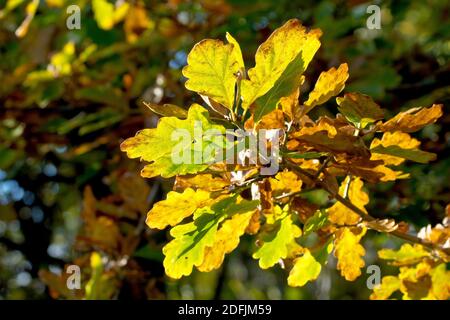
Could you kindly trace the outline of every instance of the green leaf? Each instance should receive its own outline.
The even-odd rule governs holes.
[[[319,210],[315,212],[315,214],[306,221],[303,228],[303,233],[305,236],[311,233],[312,232],[316,231],[324,226],[328,224],[328,219],[326,213],[321,210]]]
[[[163,248],[163,253],[165,257],[163,264],[167,275],[173,278],[178,279],[191,273],[194,266],[199,267],[204,261],[206,248],[212,246],[215,240],[217,231],[220,223],[230,216],[255,210],[258,201],[239,200],[238,196],[234,196],[222,200],[210,207],[202,208],[196,211],[193,222],[176,226],[169,233],[175,238]]]
[[[402,158],[420,163],[427,163],[436,159],[436,154],[423,151],[419,149],[404,149],[400,147],[395,145],[391,145],[386,147],[382,145],[379,145],[371,149],[371,152],[395,156]]]
[[[196,173],[205,170],[211,163],[215,161],[216,151],[223,148],[223,136],[221,135],[225,130],[224,126],[216,125],[210,122],[207,110],[197,104],[193,104],[189,110],[187,119],[183,120],[173,117],[165,117],[161,119],[156,129],[145,129],[137,133],[135,137],[129,138],[121,144],[121,150],[127,153],[128,157],[133,158],[139,157],[143,160],[151,163],[145,166],[141,173],[142,177],[154,177],[160,175],[163,177],[170,177],[180,174],[185,174]]]
[[[287,152],[282,154],[284,155],[284,156],[289,158],[296,159],[317,159],[323,156],[327,156],[329,154],[325,152],[301,152],[303,153],[297,152]]]
[[[289,96],[293,91],[301,85],[303,72],[306,68],[303,51],[301,51],[293,61],[289,64],[270,90],[264,95],[256,100],[256,108],[254,114],[254,120],[257,122],[265,115],[274,110],[277,106],[281,98]]]
[[[293,223],[291,215],[289,214],[284,217],[275,221],[270,230],[266,231],[261,238],[262,244],[253,255],[253,258],[259,259],[259,265],[262,269],[266,269],[276,264],[279,260],[287,257],[288,253],[288,246],[294,242],[296,238],[301,235],[301,229]]]
[[[341,97],[336,98],[337,104],[339,105],[338,109],[346,118],[356,126],[360,128],[365,128],[369,124],[374,122],[377,120],[382,119],[384,115],[382,110],[379,105],[374,102],[369,96],[363,94],[357,93],[348,93]]]

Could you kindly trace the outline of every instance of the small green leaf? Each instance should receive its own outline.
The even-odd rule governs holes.
[[[303,233],[305,236],[319,229],[328,224],[328,219],[326,213],[321,210],[319,210],[315,212],[315,214],[306,221],[303,228]]]
[[[259,259],[259,264],[262,269],[266,269],[276,264],[279,260],[287,257],[288,253],[288,247],[295,239],[301,235],[301,229],[293,223],[290,213],[284,217],[274,222],[272,229],[267,231],[262,237],[262,246],[257,249],[253,256],[254,259]]]
[[[369,124],[383,118],[383,111],[378,104],[377,104],[368,96],[363,94],[357,93],[348,93],[341,97],[336,98],[337,104],[339,105],[338,109],[347,119],[349,121],[359,128],[365,128]]]

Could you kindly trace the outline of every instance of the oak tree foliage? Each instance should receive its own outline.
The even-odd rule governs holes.
[[[449,298],[450,274],[445,265],[449,260],[449,218],[434,228],[430,227],[417,236],[410,235],[401,223],[388,219],[373,219],[364,207],[371,201],[365,185],[407,179],[409,175],[396,168],[405,161],[427,163],[436,159],[435,155],[420,149],[420,141],[409,135],[438,120],[442,113],[442,104],[415,108],[401,112],[389,120],[384,118],[384,109],[368,96],[355,92],[341,93],[349,76],[347,63],[324,71],[319,76],[306,101],[301,101],[299,96],[306,69],[320,46],[321,30],[309,30],[296,19],[292,19],[276,30],[256,50],[254,67],[245,68],[238,40],[227,34],[226,41],[207,39],[196,44],[189,54],[183,74],[187,79],[185,86],[203,97],[206,105],[191,104],[187,115],[171,113],[172,108],[166,107],[170,116],[163,116],[156,129],[144,129],[122,143],[121,148],[129,157],[138,158],[147,163],[141,173],[142,177],[175,177],[183,184],[148,211],[147,223],[150,228],[170,228],[171,241],[163,248],[166,275],[176,279],[191,274],[192,270],[208,271],[219,268],[225,256],[238,246],[240,237],[249,233],[254,239],[253,257],[263,270],[279,264],[288,271],[287,281],[290,286],[302,286],[318,277],[329,255],[337,257],[337,269],[346,280],[353,281],[360,276],[365,265],[363,238],[369,229],[390,234],[415,243],[406,243],[398,250],[384,249],[378,252],[380,257],[399,267],[399,276],[386,276],[373,292],[371,299],[387,299],[396,291],[400,291],[404,299],[417,298],[444,299]],[[224,120],[228,120],[229,126],[254,131],[261,129],[281,129],[279,172],[271,176],[260,175],[259,170],[262,164],[236,165],[221,162],[199,165],[174,165],[167,156],[172,146],[168,139],[175,127],[194,130],[194,120],[224,133]],[[303,192],[317,188],[325,189],[333,200],[328,207],[312,209],[298,200]],[[336,100],[336,116],[311,119],[309,112],[332,99]],[[315,243],[301,241],[315,233]],[[194,153],[197,146],[190,144],[185,147]],[[156,112],[164,115],[164,106],[159,106]]]

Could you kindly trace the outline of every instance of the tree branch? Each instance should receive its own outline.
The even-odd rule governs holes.
[[[319,186],[330,194],[334,198],[348,208],[359,215],[364,221],[375,221],[376,219],[357,207],[351,202],[347,199],[329,189],[327,185],[323,181],[319,179],[315,179],[315,175],[314,175],[303,169],[299,167],[294,163],[288,160],[284,162],[288,168],[306,177],[312,181],[312,183]],[[412,235],[401,232],[397,230],[388,233],[407,241],[413,243],[419,244],[431,250],[440,250],[446,253],[446,254],[450,254],[450,249],[444,248],[440,246],[434,244]]]

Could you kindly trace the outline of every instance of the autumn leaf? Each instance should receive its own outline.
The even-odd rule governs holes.
[[[165,257],[163,264],[167,275],[173,278],[178,279],[185,275],[190,275],[194,266],[198,267],[202,265],[205,258],[206,248],[212,246],[216,238],[219,224],[229,216],[254,211],[258,202],[245,200],[239,201],[237,196],[233,196],[222,200],[209,207],[205,207],[197,210],[194,216],[194,221],[185,224],[179,225],[171,229],[170,234],[174,239],[167,244],[163,249],[163,253]]]
[[[148,102],[143,102],[145,106],[146,106],[154,113],[164,117],[175,117],[181,119],[186,119],[188,115],[188,112],[184,109],[176,105],[170,104],[159,105],[154,103]]]
[[[443,105],[439,104],[434,104],[429,108],[422,108],[424,107],[413,108],[403,112],[401,112],[387,122],[378,124],[378,129],[385,132],[400,131],[411,133],[411,132],[415,132],[421,129],[425,126],[435,122],[439,118],[441,117],[443,113],[442,111]]]
[[[369,198],[367,194],[363,189],[363,182],[359,177],[352,179],[350,177],[346,177],[339,189],[339,195],[344,196],[349,182],[348,190],[348,199],[357,207],[365,212],[366,212],[364,207],[369,203]],[[340,202],[336,202],[333,206],[327,209],[329,221],[336,224],[345,225],[354,225],[360,221],[360,216],[344,205]],[[351,180],[349,183],[350,178]]]
[[[305,114],[312,110],[315,106],[320,105],[328,101],[332,97],[337,95],[344,89],[346,80],[348,79],[348,66],[346,63],[342,63],[337,69],[333,67],[329,70],[321,73],[316,83],[314,89],[310,93],[307,101],[304,103],[305,107],[304,114]]]
[[[366,264],[362,258],[365,254],[365,249],[359,242],[366,232],[366,228],[348,228],[346,227],[339,230],[336,235],[335,244],[335,255],[338,261],[337,264],[337,269],[341,271],[341,275],[348,281],[353,281],[361,275],[361,269]]]
[[[259,266],[263,269],[269,268],[276,264],[279,260],[287,257],[288,253],[288,245],[295,241],[295,239],[301,235],[301,229],[293,223],[291,215],[288,214],[274,222],[274,224],[270,226],[270,230],[267,230],[262,236],[260,240],[263,244],[258,248],[253,255],[253,259],[259,259]]]
[[[221,104],[229,109],[233,108],[235,94],[236,74],[240,69],[242,60],[237,58],[237,50],[233,44],[225,44],[219,40],[206,39],[196,44],[188,55],[187,60],[188,64],[183,69],[183,75],[188,79],[185,84],[186,88],[208,97]]]
[[[416,139],[412,138],[409,134],[398,131],[392,132],[394,133],[388,132],[384,133],[381,140],[377,138],[374,138],[371,143],[370,148],[372,153],[371,160],[379,160],[383,161],[387,165],[399,165],[404,162],[404,158],[399,157],[386,154],[378,154],[372,150],[380,145],[385,148],[392,146],[397,146],[403,149],[416,149],[420,146],[420,142]]]
[[[213,162],[215,158],[214,149],[223,147],[221,133],[225,132],[222,126],[211,123],[209,117],[207,110],[197,104],[193,104],[189,110],[187,120],[181,120],[174,117],[165,117],[161,119],[156,129],[145,129],[137,133],[135,137],[126,139],[121,145],[121,150],[127,153],[128,158],[135,158],[139,157],[143,160],[151,163],[145,166],[141,173],[142,176],[150,178],[159,175],[163,177],[171,177],[178,174],[196,173],[204,170],[209,166],[209,162]],[[173,158],[174,155],[180,158],[186,155],[189,157],[188,161],[181,161],[181,163],[174,163]],[[174,139],[174,133],[181,133],[181,142],[179,136]],[[204,154],[207,149],[211,150],[211,153]],[[195,161],[198,157],[202,161]],[[199,138],[198,131],[202,134]]]
[[[299,258],[294,261],[294,266],[290,272],[288,278],[288,285],[295,287],[301,287],[305,285],[308,281],[312,281],[318,278],[320,274],[321,270],[321,263],[317,262],[313,255],[311,255],[310,251],[306,249],[304,254]]]
[[[259,98],[255,114],[255,121],[258,121],[262,116],[275,109],[280,99],[288,96],[301,84],[301,75],[320,46],[319,37],[321,32],[317,31],[308,33],[298,20],[292,19],[281,27],[275,30],[272,34],[258,49],[255,56],[255,67],[248,70],[248,75],[249,79],[244,79],[241,84],[243,108],[246,109]]]
[[[232,55],[234,56],[234,60],[236,60],[238,64],[239,68],[239,70],[242,74],[243,78],[245,74],[245,66],[240,46],[239,44],[236,40],[231,34],[227,32],[226,35],[227,42],[233,45]]]
[[[396,145],[391,145],[386,147],[381,144],[371,149],[371,152],[381,154],[402,158],[420,163],[427,163],[436,159],[436,154],[427,152],[417,149],[404,149]]]
[[[169,225],[171,226],[175,226],[185,218],[193,214],[198,209],[209,205],[217,200],[211,198],[209,192],[200,189],[195,191],[190,188],[188,188],[181,193],[171,191],[167,195],[166,199],[155,204],[151,210],[148,213],[146,221],[147,225],[151,228],[163,229]]]
[[[281,108],[284,113],[288,117],[290,121],[295,123],[299,122],[300,116],[301,116],[301,112],[299,102],[300,88],[296,88],[290,95],[286,97],[282,97],[279,102],[279,104]],[[302,76],[302,78],[300,82],[300,85],[302,85],[304,81],[304,76]]]
[[[175,180],[174,189],[178,190],[184,190],[187,188],[197,189],[201,189],[207,191],[214,191],[225,190],[231,184],[230,179],[218,176],[214,176],[211,174],[198,174],[194,175],[189,175],[177,176]]]
[[[349,121],[359,128],[365,128],[369,124],[373,123],[377,120],[382,119],[384,115],[383,111],[378,104],[377,104],[368,96],[363,94],[357,93],[348,93],[341,97],[336,98],[337,104],[339,105],[338,109]]]
[[[326,214],[321,210],[317,210],[314,215],[309,218],[306,221],[303,227],[303,235],[305,236],[311,233],[312,232],[316,231],[328,224],[328,219],[327,214]]]
[[[269,178],[273,196],[278,196],[290,193],[297,192],[301,190],[302,182],[296,174],[292,172],[288,171],[281,171],[276,174],[274,178]]]
[[[244,213],[235,214],[230,218],[224,221],[216,234],[213,244],[205,249],[205,254],[203,262],[198,268],[201,272],[207,272],[220,267],[224,259],[225,255],[231,252],[238,246],[240,237],[245,232],[255,211],[249,211]]]
[[[403,244],[399,250],[385,249],[378,251],[378,255],[381,259],[394,261],[396,265],[412,264],[417,262],[423,258],[430,256],[429,252],[428,252],[420,245],[415,244],[413,247],[411,244]]]
[[[441,263],[432,270],[430,271],[432,282],[432,286],[431,293],[435,299],[444,300],[448,300],[450,296],[450,271],[447,270],[445,263]]]
[[[385,300],[389,298],[394,292],[399,290],[400,288],[401,283],[397,276],[385,276],[382,280],[381,284],[376,285],[373,290],[373,292],[370,296],[371,301],[372,300]]]

